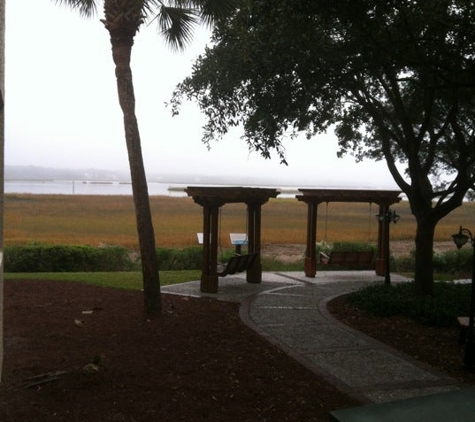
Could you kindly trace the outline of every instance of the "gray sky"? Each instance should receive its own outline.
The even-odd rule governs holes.
[[[101,15],[86,20],[67,8],[58,6],[51,0],[14,0],[7,2],[6,21],[6,136],[5,159],[7,165],[33,165],[63,168],[92,168],[118,170],[128,170],[128,164],[121,115],[117,99],[114,71],[108,34],[100,21]],[[153,23],[148,27],[144,26],[136,38],[132,59],[132,68],[136,93],[136,107],[147,173],[167,172],[235,175],[234,183],[239,184],[239,174],[272,177],[276,186],[354,187],[397,188],[383,162],[355,163],[353,158],[337,159],[336,139],[332,134],[319,136],[309,141],[303,138],[285,143],[289,166],[280,165],[278,159],[265,160],[256,153],[249,153],[239,131],[235,131],[209,150],[200,142],[204,120],[195,104],[185,103],[179,116],[173,117],[164,103],[169,100],[176,84],[189,74],[194,59],[203,49],[209,37],[205,30],[199,30],[195,35],[195,42],[183,53],[174,53],[166,46]]]

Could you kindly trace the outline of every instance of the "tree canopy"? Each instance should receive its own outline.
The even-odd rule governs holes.
[[[203,138],[206,143],[225,134],[231,126],[242,125],[249,147],[270,158],[270,150],[276,150],[285,163],[282,140],[303,131],[310,137],[331,129],[337,134],[341,154],[351,153],[359,160],[366,158],[386,161],[393,178],[408,198],[418,223],[416,239],[416,279],[427,278],[429,287],[433,280],[422,267],[418,278],[417,250],[431,249],[419,257],[419,267],[432,253],[433,232],[437,222],[461,203],[466,193],[474,185],[475,145],[474,131],[475,93],[475,33],[472,23],[475,17],[475,2],[466,0],[439,0],[435,2],[424,0],[298,0],[249,0],[237,11],[218,25],[213,32],[213,45],[196,61],[192,74],[177,87],[172,102],[176,113],[183,98],[196,100],[207,117]]]

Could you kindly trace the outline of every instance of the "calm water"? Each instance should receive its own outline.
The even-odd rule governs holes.
[[[49,194],[76,195],[132,195],[131,183],[84,181],[56,180],[46,180],[44,181],[5,181],[5,193]],[[154,182],[148,182],[149,192],[151,196],[162,196],[185,197],[188,195],[184,192],[187,184],[177,184]],[[294,197],[297,192],[297,188],[286,188],[278,197],[285,198]]]
[[[53,194],[74,195],[132,195],[131,183],[107,182],[77,181],[55,180],[47,180],[45,181],[5,181],[5,193]],[[149,182],[149,194],[155,196],[159,195],[172,196],[187,196],[183,189],[187,186],[183,185],[172,185],[167,183]]]

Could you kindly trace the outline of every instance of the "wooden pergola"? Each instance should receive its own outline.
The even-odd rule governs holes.
[[[341,189],[298,189],[302,193],[296,196],[298,200],[306,203],[308,207],[307,226],[307,235],[305,265],[305,275],[308,277],[315,277],[317,268],[316,246],[317,232],[317,218],[318,204],[332,202],[365,202],[378,204],[379,208],[379,214],[383,215],[389,212],[390,205],[400,202],[400,197],[401,191],[387,190],[363,190]],[[389,220],[385,219],[379,222],[378,229],[378,238],[376,262],[376,275],[384,275],[386,271],[386,254],[389,247]]]
[[[260,256],[261,242],[261,207],[271,198],[275,198],[280,193],[275,189],[252,188],[246,187],[188,187],[184,190],[195,202],[203,207],[203,262],[200,288],[202,292],[213,293],[218,292],[218,283],[219,277],[217,272],[218,256],[219,208],[227,203],[245,203],[247,207],[247,221],[248,253],[258,253],[253,265],[247,271],[246,280],[250,283],[260,283],[262,279],[262,268]]]

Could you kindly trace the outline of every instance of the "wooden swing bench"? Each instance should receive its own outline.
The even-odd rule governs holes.
[[[252,267],[259,253],[251,253],[249,254],[235,255],[230,258],[226,264],[218,266],[217,276],[224,277],[228,275],[231,275],[245,271]]]
[[[332,251],[329,256],[320,251],[320,262],[323,264],[328,265],[361,266],[370,266],[373,262],[374,255],[374,251]]]

